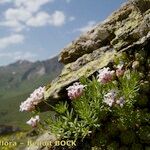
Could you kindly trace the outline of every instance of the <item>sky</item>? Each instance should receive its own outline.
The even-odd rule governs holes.
[[[58,55],[63,48],[82,34],[88,31],[93,26],[107,18],[110,14],[121,6],[126,0],[0,0],[0,66],[9,64],[18,60],[27,60],[31,61],[42,60],[48,59]]]

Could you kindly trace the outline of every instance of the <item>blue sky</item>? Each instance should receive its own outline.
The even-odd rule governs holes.
[[[88,30],[94,25],[99,22],[102,21],[114,11],[119,8],[122,3],[127,0],[64,0],[0,0],[0,65],[6,65],[15,61],[22,59],[30,60],[31,61],[42,60],[50,58],[60,53],[60,52],[65,46],[84,32]]]

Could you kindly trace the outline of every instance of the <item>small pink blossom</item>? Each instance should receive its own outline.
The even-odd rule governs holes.
[[[119,65],[117,66],[116,75],[118,77],[123,76],[125,71],[123,68],[123,65]]]
[[[40,120],[39,116],[37,114],[36,116],[31,118],[31,119],[26,122],[27,124],[32,126],[33,128],[37,126],[37,124]]]
[[[31,95],[30,93],[30,97],[34,100],[32,100],[34,105],[36,105],[41,102],[44,97],[45,87],[39,87],[38,89],[34,90],[34,91]]]
[[[78,82],[75,83],[71,86],[66,89],[68,92],[68,97],[72,100],[77,98],[81,96],[85,87],[85,85],[83,85]]]
[[[113,90],[108,93],[104,95],[104,101],[108,106],[112,107],[114,105],[120,105],[118,106],[123,107],[125,103],[125,99],[122,97],[121,96],[118,100],[117,92]]]
[[[111,106],[115,103],[116,97],[117,95],[115,91],[111,91],[105,95],[104,96],[104,102],[111,107],[113,107]]]
[[[122,97],[120,97],[116,102],[116,104],[120,105],[120,107],[123,107],[125,103],[125,99]]]
[[[105,68],[105,67],[97,72],[99,72],[98,79],[98,81],[104,84],[109,82],[113,80],[115,72],[116,71],[110,71],[110,68],[109,67]]]
[[[27,100],[21,103],[20,107],[20,111],[33,111],[35,108],[35,104],[34,106],[31,98],[28,98]]]
[[[31,95],[30,93],[30,97],[25,100],[27,101],[22,102],[20,106],[20,111],[33,111],[34,110],[36,105],[37,105],[42,101],[44,97],[45,87],[39,87],[39,88],[35,90]]]

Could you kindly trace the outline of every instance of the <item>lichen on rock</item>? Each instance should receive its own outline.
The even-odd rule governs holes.
[[[150,10],[148,9],[142,14],[135,8],[133,4],[129,3],[125,3],[120,9],[115,12],[110,16],[103,22],[98,25],[90,31],[82,35],[78,39],[74,41],[65,48],[64,48],[60,54],[59,61],[66,64],[64,68],[58,78],[51,83],[51,87],[47,90],[45,94],[45,98],[51,100],[59,99],[63,96],[63,92],[66,87],[79,79],[80,77],[85,76],[89,77],[96,72],[96,70],[101,68],[105,66],[111,62],[115,53],[119,53],[122,51],[130,51],[133,49],[143,47],[149,40],[149,35],[150,27],[147,25],[150,24]]]

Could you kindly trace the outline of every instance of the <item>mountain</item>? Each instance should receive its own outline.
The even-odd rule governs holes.
[[[25,100],[34,89],[44,85],[45,83],[49,82],[53,79],[58,75],[59,75],[61,71],[63,66],[62,64],[58,62],[58,57],[56,56],[57,57],[43,61],[32,62],[25,60],[19,60],[16,62],[9,65],[0,67],[0,124],[17,125],[21,123],[23,125],[26,117],[26,114],[18,112],[20,103]]]

